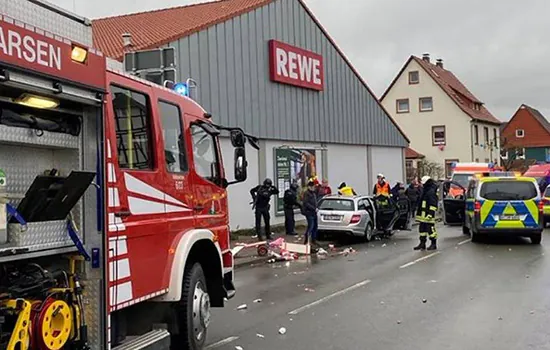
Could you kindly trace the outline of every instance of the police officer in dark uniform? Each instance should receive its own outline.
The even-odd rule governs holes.
[[[262,184],[255,187],[250,190],[254,205],[253,207],[255,210],[255,227],[257,236],[260,241],[262,241],[261,228],[261,222],[262,216],[264,220],[266,239],[271,240],[270,221],[270,204],[271,196],[279,194],[279,190],[273,186],[272,179],[266,178]]]
[[[423,186],[423,190],[417,212],[416,219],[419,223],[419,235],[420,242],[418,246],[414,247],[414,250],[425,250],[428,236],[430,238],[431,244],[426,250],[437,250],[437,237],[438,235],[435,226],[435,216],[438,206],[437,185],[429,176],[425,176],[420,180]]]
[[[301,208],[300,204],[297,200],[298,190],[298,186],[295,182],[290,185],[290,188],[285,191],[283,199],[284,206],[285,224],[286,235],[296,235],[295,230],[295,219],[294,210],[297,208]]]

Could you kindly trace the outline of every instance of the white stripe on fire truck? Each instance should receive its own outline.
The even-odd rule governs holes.
[[[109,262],[109,281],[112,282],[127,278],[131,276],[129,258]]]
[[[118,236],[120,237],[116,237],[110,238],[109,243],[109,257],[111,258],[128,254],[127,243],[125,236]],[[123,237],[125,238],[120,238]]]
[[[190,211],[190,209],[185,207],[180,207],[163,203],[151,201],[145,199],[129,196],[128,199],[130,210],[133,215],[154,214],[163,214],[166,212],[183,212]]]
[[[184,203],[159,190],[152,186],[140,180],[129,174],[125,173],[124,176],[126,187],[128,191],[145,196],[160,200],[179,206],[188,207]]]
[[[118,188],[109,188],[108,191],[108,199],[109,207],[119,207],[120,205],[119,197]]]
[[[110,306],[110,311],[114,311],[119,310],[138,303],[151,299],[164,294],[168,292],[168,289],[164,289],[159,291],[148,294],[139,298],[134,299],[124,303],[119,304],[115,306]]]
[[[125,231],[126,228],[124,223],[123,223],[121,218],[117,217],[116,217],[114,213],[109,213],[108,215],[109,231],[112,232],[116,232]]]
[[[111,145],[109,139],[107,142],[107,157],[110,159],[112,155],[111,154]]]
[[[111,162],[107,163],[107,167],[108,181],[110,183],[116,183],[116,175],[115,171],[114,166]]]
[[[111,304],[118,305],[125,303],[133,299],[132,282],[130,281],[124,283],[115,285],[110,287]]]

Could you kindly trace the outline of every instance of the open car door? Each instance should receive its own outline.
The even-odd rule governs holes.
[[[376,222],[377,230],[382,232],[387,235],[391,235],[394,228],[394,226],[399,219],[400,215],[399,209],[396,202],[392,199],[388,197],[384,196],[378,196],[373,198],[374,203],[376,208]]]
[[[396,201],[397,209],[398,207],[399,216],[397,221],[393,227],[402,230],[409,230],[409,223],[411,219],[411,206],[410,202],[408,198],[398,198]]]
[[[465,216],[466,190],[463,186],[456,182],[448,180],[441,183],[439,191],[439,198],[442,205],[443,213],[443,220],[445,225],[456,225],[463,224]],[[456,194],[462,190],[462,194]]]

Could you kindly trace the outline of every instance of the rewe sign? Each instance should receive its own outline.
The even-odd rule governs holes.
[[[270,40],[269,44],[270,58],[270,77],[272,81],[322,91],[324,86],[323,59],[321,55],[305,50],[274,40]]]

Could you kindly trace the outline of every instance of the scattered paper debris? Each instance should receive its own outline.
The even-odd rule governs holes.
[[[525,275],[525,278],[530,278],[530,275]]]
[[[252,302],[257,303],[261,303],[262,301],[262,299],[256,299]]]
[[[427,303],[427,299],[422,299],[423,304],[424,303]]]
[[[492,258],[495,257],[491,255],[488,257]]]
[[[512,251],[512,248],[509,248],[508,251]]]
[[[289,267],[290,266],[290,262],[288,260],[285,264],[285,267]]]
[[[239,306],[238,305],[237,310],[243,310],[247,309],[247,304],[243,304]]]
[[[318,252],[317,250],[317,255],[327,255],[328,253],[325,249],[321,248],[319,248]]]
[[[474,298],[472,297],[470,297],[470,300],[474,300]]]
[[[330,250],[334,250],[335,248],[334,244],[329,244],[328,247]]]
[[[534,314],[536,312],[533,310],[529,312],[531,313],[529,314]]]
[[[380,304],[383,305],[386,303],[383,301],[381,301]]]
[[[397,324],[401,324],[402,323],[399,319],[397,322]]]
[[[498,320],[503,320],[503,318],[501,317],[499,317]]]
[[[315,292],[315,290],[310,288],[307,288],[307,286],[304,290],[304,291],[309,292]]]
[[[235,350],[242,350],[244,349],[240,346],[235,346]]]
[[[265,336],[261,334],[257,333],[256,336],[260,338],[265,338]]]
[[[294,320],[291,318],[288,320],[292,322]]]
[[[427,281],[430,283],[437,283],[437,280],[429,280],[431,281]]]
[[[285,327],[281,327],[279,330],[279,334],[283,335],[286,334],[286,330],[287,331]]]
[[[386,247],[388,245],[384,243],[383,245],[382,243],[382,247]]]

